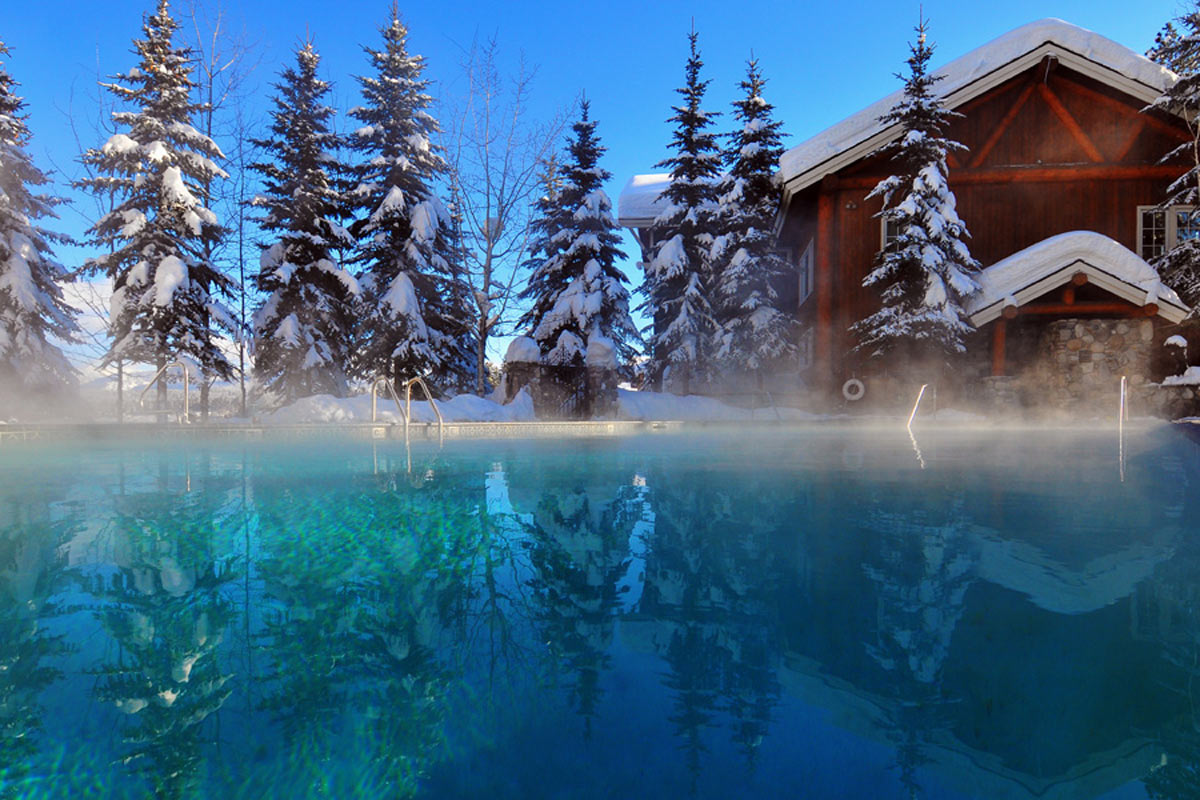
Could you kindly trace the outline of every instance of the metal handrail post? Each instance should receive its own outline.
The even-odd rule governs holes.
[[[181,361],[174,361],[166,364],[158,370],[139,396],[139,407],[144,408],[145,396],[158,380],[163,380],[167,370],[173,367],[178,367],[182,370],[184,399],[183,406],[183,414],[180,424],[190,424],[190,416],[189,377],[187,366]],[[161,413],[168,413],[163,409]]]

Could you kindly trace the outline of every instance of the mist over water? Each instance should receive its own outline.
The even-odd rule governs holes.
[[[1188,696],[1200,623],[1190,610],[1200,565],[1189,522],[1199,511],[1200,448],[1166,425],[1129,430],[1122,483],[1115,431],[914,428],[921,458],[901,425],[871,427],[820,426],[584,440],[421,443],[349,442],[332,437],[295,443],[180,442],[167,449],[145,442],[0,447],[0,692],[0,790],[21,797],[73,797],[91,786],[111,797],[171,796],[660,797],[792,796],[894,797],[1095,796],[1121,788],[1128,796],[1186,797],[1200,758]]]

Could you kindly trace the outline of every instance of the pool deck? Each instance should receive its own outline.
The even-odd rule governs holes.
[[[405,427],[398,423],[388,423],[236,424],[212,422],[185,425],[144,423],[30,424],[0,425],[0,444],[22,441],[108,441],[126,439],[169,438],[206,438],[260,440],[266,439],[281,440],[327,436],[372,440],[405,439]],[[679,421],[551,421],[489,422],[446,422],[442,431],[443,439],[522,438],[566,438],[616,436],[677,431],[686,424]],[[409,440],[438,440],[439,432],[437,423],[415,422],[408,425]],[[702,426],[706,423],[685,423],[690,427]]]

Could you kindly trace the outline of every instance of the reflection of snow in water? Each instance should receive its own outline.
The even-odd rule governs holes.
[[[500,529],[515,533],[523,532],[523,525],[533,524],[533,513],[517,514],[511,502],[503,463],[492,463],[491,471],[485,473],[485,503],[488,516],[499,522]]]
[[[640,518],[632,527],[628,541],[629,557],[624,574],[617,580],[617,594],[621,613],[629,613],[637,607],[644,590],[646,558],[649,552],[649,541],[654,532],[655,516],[648,498],[649,492],[644,476],[637,474],[633,478],[631,495],[627,501],[631,508],[640,508]]]

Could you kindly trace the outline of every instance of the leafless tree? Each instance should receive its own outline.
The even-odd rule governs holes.
[[[246,416],[246,332],[247,327],[246,280],[247,235],[246,202],[252,191],[249,185],[248,165],[253,159],[253,147],[249,142],[252,126],[246,112],[246,99],[252,88],[250,81],[259,63],[258,48],[244,30],[235,31],[220,1],[188,0],[185,13],[189,23],[189,45],[194,55],[197,101],[203,107],[199,117],[202,132],[210,138],[227,144],[223,147],[226,159],[223,165],[230,178],[203,186],[206,204],[215,211],[226,226],[227,236],[207,254],[237,283],[236,309],[237,330],[233,332],[238,352],[240,391],[240,416]],[[210,382],[204,379],[201,385],[201,407],[204,418],[208,415]]]
[[[463,95],[449,102],[444,135],[444,147],[449,170],[451,209],[460,226],[464,279],[468,281],[475,306],[477,393],[485,392],[487,339],[510,321],[523,262],[528,256],[532,203],[541,186],[539,178],[544,160],[552,153],[564,123],[561,112],[548,121],[535,121],[529,116],[531,91],[535,73],[521,57],[511,75],[502,68],[497,40],[494,36],[484,41],[474,40],[463,56]]]

